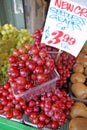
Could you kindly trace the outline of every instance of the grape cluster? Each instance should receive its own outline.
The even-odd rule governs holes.
[[[72,106],[74,102],[67,94],[65,91],[60,91],[57,87],[54,91],[50,91],[47,93],[45,93],[39,97],[37,97],[33,100],[31,100],[29,101],[27,106],[25,110],[25,114],[26,114],[28,119],[29,119],[31,123],[36,124],[39,129],[42,129],[43,127],[47,128],[56,129],[61,126],[63,126],[65,122],[69,119],[69,113],[70,109]]]
[[[72,71],[74,63],[75,65],[76,60],[77,59],[73,56],[65,52],[62,52],[60,55],[60,56],[56,64],[56,68],[60,75],[60,79],[57,81],[57,85],[59,88],[64,87],[66,88],[68,79],[70,78]]]
[[[9,77],[9,81],[12,87],[13,89],[14,87],[14,91],[17,90],[16,93],[17,94],[19,94],[25,92],[25,91],[30,89],[36,87],[36,86],[48,81],[51,79],[51,74],[53,73],[54,69],[55,66],[54,61],[47,52],[45,48],[47,47],[43,44],[38,45],[40,46],[33,44],[31,47],[30,44],[25,44],[24,47],[14,50],[12,55],[10,55],[8,60],[9,60],[10,67],[9,68],[8,73]]]
[[[20,48],[22,46],[27,42],[31,44],[32,42],[33,44],[33,38],[31,33],[30,33],[25,29],[20,29],[18,36],[16,38],[16,48]]]
[[[26,41],[27,42],[28,42],[32,43],[33,41],[33,39],[32,34],[25,29],[21,29],[19,30],[11,24],[6,24],[2,26],[1,25],[0,32],[0,37],[1,35],[0,39],[3,41],[7,41],[9,39],[13,39],[14,37],[14,41],[16,45],[16,49],[17,48],[24,45]],[[9,44],[8,42],[7,44]]]
[[[10,24],[6,24],[2,26],[1,25],[0,33],[2,40],[7,40],[12,37],[14,37],[12,36],[16,37],[18,33],[18,31],[15,27]]]
[[[67,91],[62,90],[62,91],[57,88],[54,89],[54,90],[41,94],[43,95],[37,96],[33,99],[27,102],[22,98],[15,98],[13,94],[12,88],[9,81],[8,80],[5,84],[0,87],[0,115],[6,116],[5,117],[8,119],[18,119],[18,120],[22,119],[24,114],[25,114],[31,123],[36,124],[39,129],[46,128],[56,129],[61,126],[63,126],[66,121],[69,120],[69,115],[70,109],[72,106],[74,102],[73,99],[70,98],[66,92]]]
[[[14,49],[16,48],[20,48],[21,47],[26,43],[27,43],[27,42],[31,44],[32,42],[33,44],[33,39],[32,34],[31,34],[25,29],[21,29],[19,30],[12,25],[10,24],[6,24],[2,26],[0,26],[0,80],[1,78],[0,82],[1,86],[8,78],[7,71],[9,66],[8,62],[8,58],[10,54],[12,54]]]
[[[8,77],[8,72],[7,74],[8,66],[9,66],[8,63],[7,59],[5,60],[3,60],[3,64],[0,65],[0,83],[1,85],[5,83],[7,81]]]
[[[37,44],[41,42],[41,40],[43,32],[43,28],[42,28],[35,30],[35,31],[32,35],[34,39],[34,44]]]
[[[19,120],[23,118],[24,111],[27,106],[27,103],[24,99],[20,98],[15,98],[13,94],[12,89],[9,82],[7,81],[4,85],[0,87],[0,115],[2,115],[6,117],[8,119],[13,119],[11,118],[18,119]]]

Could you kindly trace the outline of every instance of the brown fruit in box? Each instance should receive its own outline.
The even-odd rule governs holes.
[[[73,67],[73,72],[83,73],[84,72],[84,68],[83,65],[79,64],[81,63],[76,63]]]
[[[77,82],[77,83],[72,84],[71,89],[73,94],[78,98],[82,99],[86,99],[87,97],[87,86],[85,84]]]
[[[76,83],[79,82],[84,83],[86,80],[86,78],[84,74],[77,72],[72,74],[70,79],[72,83]]]
[[[87,118],[87,107],[84,103],[80,102],[75,102],[73,106],[71,107],[70,114],[71,118],[80,117],[82,117]]]
[[[69,125],[69,130],[87,130],[87,118],[82,118],[78,117],[80,118],[74,118],[70,120]]]

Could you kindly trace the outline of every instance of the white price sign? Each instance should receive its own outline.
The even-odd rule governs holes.
[[[51,0],[49,8],[45,25],[42,38],[41,43],[44,43],[50,46],[52,46],[59,49],[67,52],[75,56],[76,57],[78,55],[84,44],[87,39],[87,7],[82,4],[77,3],[70,0]]]

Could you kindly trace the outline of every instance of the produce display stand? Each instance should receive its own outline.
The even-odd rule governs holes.
[[[44,0],[31,0],[23,2],[24,13],[23,11],[21,15],[24,15],[25,28],[28,28],[26,29],[20,29],[20,30],[16,28],[12,25],[10,24],[6,24],[2,26],[0,26],[0,67],[2,67],[0,74],[0,82],[1,88],[3,85],[7,80],[10,81],[10,86],[8,89],[5,86],[4,90],[5,89],[8,91],[9,95],[2,94],[5,92],[1,91],[0,94],[2,95],[0,98],[3,99],[6,95],[6,99],[10,102],[10,99],[12,104],[12,109],[10,110],[14,110],[19,107],[15,104],[21,104],[19,99],[14,101],[13,100],[10,95],[12,90],[14,96],[13,98],[24,98],[27,102],[25,107],[24,104],[20,105],[19,106],[21,110],[20,112],[23,114],[20,121],[19,119],[15,117],[15,114],[12,114],[13,119],[8,116],[4,116],[0,115],[0,130],[66,130],[75,129],[74,122],[72,126],[71,121],[74,117],[70,114],[68,114],[70,107],[71,104],[74,104],[74,100],[76,102],[80,102],[87,107],[87,100],[83,99],[77,98],[71,90],[72,83],[69,81],[71,81],[71,77],[69,75],[73,74],[73,66],[75,62],[75,58],[70,59],[69,54],[64,53],[66,54],[63,55],[63,51],[58,49],[53,47],[53,48],[54,49],[47,47],[47,52],[54,61],[56,68],[53,72],[51,68],[51,73],[47,72],[49,65],[53,67],[51,63],[53,62],[43,63],[37,63],[34,58],[35,55],[37,55],[36,60],[38,61],[38,57],[43,58],[41,59],[45,58],[46,59],[41,61],[47,62],[45,61],[49,60],[44,57],[48,55],[44,53],[44,51],[40,52],[42,48],[38,47],[38,45],[36,50],[31,50],[31,46],[26,46],[27,44],[25,43],[33,44],[35,43],[40,46],[38,43],[40,43],[43,34],[43,28],[45,23],[46,17],[46,9],[48,9],[47,5],[44,2]],[[76,41],[76,39],[67,34],[64,34],[63,30],[59,31],[60,30],[54,30],[56,26],[53,26],[54,29],[51,30],[50,26],[50,22],[48,22],[49,27],[48,31],[54,31],[53,30],[56,32],[51,32],[48,34],[52,34],[53,39],[50,40],[51,36],[47,39],[50,41],[46,42],[52,44],[51,43],[55,44],[55,39],[58,43],[60,42],[64,42],[69,44],[73,44],[73,40]],[[55,93],[55,91],[52,91],[51,96],[48,96],[50,100],[47,100],[47,98],[44,98],[44,100],[41,100],[41,97],[44,92],[48,92],[48,90],[50,90],[55,89],[53,88],[58,86],[61,91],[62,86],[63,86],[66,93],[70,98],[70,99],[63,93]],[[33,76],[36,74],[38,75],[44,73],[52,74],[52,76],[47,76],[47,79],[51,79],[49,81],[44,78],[44,80],[37,82],[35,81],[38,79],[37,76]],[[14,54],[17,57],[12,59],[15,60],[15,64],[14,65],[14,61],[12,65],[8,60],[8,59],[11,53],[12,54],[14,49],[17,49]],[[38,99],[40,100],[39,104],[38,106],[38,102],[32,105],[28,106],[30,100],[35,98],[35,96],[37,96],[40,95]],[[0,100],[2,105],[3,105],[0,109],[1,110],[2,108],[4,114],[3,115],[7,114],[5,109],[4,105],[2,104],[3,100]],[[36,112],[36,116],[34,120],[28,116],[33,115],[32,111]],[[28,83],[34,83],[35,87],[30,90],[29,85],[32,85]],[[26,67],[29,72],[27,75],[25,70],[23,76],[23,71],[20,71],[25,68]],[[12,71],[8,71],[8,69],[11,70],[11,65],[13,66],[13,72],[15,69],[15,73],[11,74]],[[20,83],[20,77],[23,77],[25,79],[24,82]],[[87,68],[86,70],[85,75],[87,82]],[[33,68],[28,65],[34,66],[30,63],[36,64]],[[37,84],[43,82],[41,81],[45,81],[45,83],[40,85],[41,84],[37,85]],[[42,66],[42,70],[37,68],[39,67],[37,66]],[[17,92],[21,90],[22,90],[22,88],[24,93]],[[11,87],[14,87],[9,92],[8,90]],[[46,104],[41,101],[45,102],[45,100],[50,102],[46,102],[48,103]],[[35,62],[26,62],[30,60],[32,60]],[[24,64],[19,63],[19,61],[23,61]],[[14,20],[15,18],[15,14],[16,14],[14,9]],[[30,91],[25,92],[24,89],[29,90]],[[67,116],[69,116],[69,121],[65,122],[67,120],[68,120]],[[80,122],[76,125],[81,126]],[[54,17],[56,17],[56,15],[53,11]],[[19,22],[21,26],[19,26],[20,28],[23,24]],[[71,98],[73,103],[69,102]],[[82,127],[84,129],[83,127],[87,128],[84,124]],[[80,113],[81,112],[76,112],[78,118],[78,113]],[[58,16],[60,20],[62,16]],[[87,39],[85,42],[86,46],[87,44]],[[72,66],[68,66],[68,64],[72,64]],[[87,66],[87,64],[86,63],[86,67],[84,67],[84,71]],[[43,115],[45,115],[45,119],[43,119]],[[42,43],[45,43],[45,41],[42,40]],[[57,75],[56,70],[58,70],[58,74]],[[64,121],[63,127],[62,125],[61,127],[63,121]],[[62,81],[63,82],[58,82],[58,80]],[[84,4],[86,2],[82,2],[84,6]],[[62,26],[57,24],[57,28],[58,26]],[[33,122],[37,123],[35,124],[31,123]],[[47,104],[51,107],[46,106]],[[73,1],[71,2],[75,1],[77,0],[71,0]],[[37,22],[35,24],[35,21],[39,21]],[[22,47],[25,45],[24,49]],[[33,51],[38,51],[34,53]],[[86,57],[87,53],[87,51],[85,55]],[[58,113],[63,113],[62,115]],[[47,17],[48,21],[50,20]],[[86,36],[84,35],[83,39]],[[62,21],[60,21],[61,23],[62,25]],[[73,27],[74,29],[74,25],[72,25]],[[71,49],[69,48],[65,47],[68,49]],[[8,75],[7,77],[7,73],[9,73]],[[34,102],[36,101],[38,100],[34,100]],[[6,107],[7,105],[8,103],[6,103]],[[43,114],[42,116],[41,118],[41,114]],[[62,32],[63,34],[59,33]],[[74,34],[71,35],[74,36]],[[62,76],[65,75],[65,77]],[[18,77],[19,81],[17,79]],[[22,54],[24,53],[25,55]],[[45,67],[47,66],[48,68]],[[17,89],[19,86],[18,90]],[[17,101],[16,103],[14,102]],[[80,107],[79,105],[78,108]],[[45,109],[42,108],[44,107]],[[41,128],[43,129],[38,129]],[[52,23],[51,26],[52,27]],[[87,58],[86,61],[87,62]]]

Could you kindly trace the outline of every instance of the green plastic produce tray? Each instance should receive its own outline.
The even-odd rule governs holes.
[[[0,130],[38,130],[34,128],[26,125],[22,124],[21,123],[10,120],[6,119],[2,117],[0,117]]]

